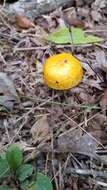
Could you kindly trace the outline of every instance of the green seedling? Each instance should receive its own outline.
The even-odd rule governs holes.
[[[35,172],[33,166],[30,164],[25,164],[23,163],[24,159],[22,150],[15,144],[13,144],[7,149],[6,153],[0,156],[0,180],[6,179],[9,176],[12,183],[11,188],[10,186],[2,185],[0,186],[0,190],[12,190],[13,188],[23,190],[53,190],[52,185],[48,177],[45,175],[39,172]]]

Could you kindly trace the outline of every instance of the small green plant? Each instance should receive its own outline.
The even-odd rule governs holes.
[[[24,164],[23,161],[23,154],[19,147],[15,144],[13,144],[8,148],[6,153],[0,156],[0,180],[9,176],[10,178],[10,179],[16,187],[16,189],[25,190],[53,190],[52,185],[48,177],[45,175],[39,172],[34,173],[33,166],[30,164]],[[0,190],[11,190],[14,188],[9,186],[3,185],[1,185],[0,188]]]

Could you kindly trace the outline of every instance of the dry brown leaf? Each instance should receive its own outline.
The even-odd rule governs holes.
[[[100,104],[104,114],[106,115],[107,101],[107,89],[105,89],[104,94],[101,99]]]
[[[26,17],[20,15],[16,15],[16,18],[15,16],[17,26],[18,26],[23,29],[28,29],[32,27],[34,27],[34,25],[32,21]]]
[[[34,142],[46,140],[50,138],[49,129],[49,125],[47,120],[47,116],[46,115],[41,118],[32,126],[31,131],[32,136],[34,140]]]
[[[90,156],[94,156],[95,155],[95,151],[97,146],[97,144],[93,139],[92,137],[91,137],[87,134],[82,135],[82,130],[79,128],[75,128],[74,130],[70,130],[66,133],[63,133],[65,134],[59,136],[58,139],[58,145],[59,149],[63,151],[63,152],[68,151],[75,153],[78,153]]]
[[[84,29],[85,28],[85,24],[84,21],[81,20],[76,18],[71,18],[73,17],[70,18],[66,16],[64,18],[66,22],[69,26],[79,27]]]
[[[65,17],[63,17],[65,22],[70,26],[78,27],[83,28],[85,28],[85,22],[82,20],[78,18],[77,17],[75,10],[76,9],[72,9],[72,7],[66,10],[65,8],[63,16]]]

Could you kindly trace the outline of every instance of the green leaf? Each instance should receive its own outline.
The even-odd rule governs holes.
[[[32,165],[28,164],[24,164],[20,166],[16,171],[16,176],[19,180],[21,182],[25,180],[27,178],[32,175],[33,171],[33,169]]]
[[[71,43],[71,38],[68,28],[64,27],[63,28],[59,28],[59,29],[48,36],[48,40],[58,44],[62,44]]]
[[[52,184],[51,183],[48,177],[45,175],[39,172],[37,174],[36,182],[27,190],[53,190]]]
[[[27,190],[29,186],[29,182],[30,181],[26,180],[22,182],[21,185],[21,190]]]
[[[73,28],[71,29],[72,35],[70,35],[69,29],[66,27],[62,27],[60,28],[56,31],[49,35],[47,39],[50,41],[51,41],[58,44],[64,44],[71,43],[75,45],[83,44],[87,44],[101,42],[103,41],[103,39],[99,37],[92,35],[85,35],[84,31],[80,28]]]
[[[9,165],[11,167],[9,168],[15,169],[19,166],[20,166],[23,160],[23,156],[22,152],[19,147],[15,144],[12,144],[8,149],[6,153],[6,157]]]
[[[5,157],[0,157],[0,179],[8,175],[9,173],[9,166],[7,161]]]
[[[0,190],[13,190],[7,186],[3,185],[1,187],[0,185]]]

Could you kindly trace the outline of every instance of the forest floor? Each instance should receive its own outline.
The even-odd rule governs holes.
[[[98,6],[90,5],[92,6],[76,7],[71,7],[68,9],[62,10],[63,18],[58,9],[49,14],[40,16],[33,21],[28,21],[34,24],[30,24],[27,29],[20,26],[23,18],[17,18],[14,16],[9,16],[1,8],[0,17],[0,152],[3,153],[11,143],[17,143],[22,149],[24,153],[24,163],[32,163],[36,171],[40,171],[48,176],[52,180],[53,188],[55,190],[100,190],[107,189],[107,102],[107,36],[107,7],[101,7],[99,2]],[[59,91],[48,88],[44,83],[42,70],[43,64],[47,57],[60,52],[66,52],[71,53],[80,60],[84,70],[83,78],[80,84],[75,88],[64,91]],[[79,27],[92,34],[103,38],[105,40],[101,43],[80,45],[64,44],[55,44],[42,39],[50,33],[51,33],[59,27],[66,25],[67,22],[72,27]],[[0,184],[7,184],[14,185],[9,179],[6,181],[1,180]]]

